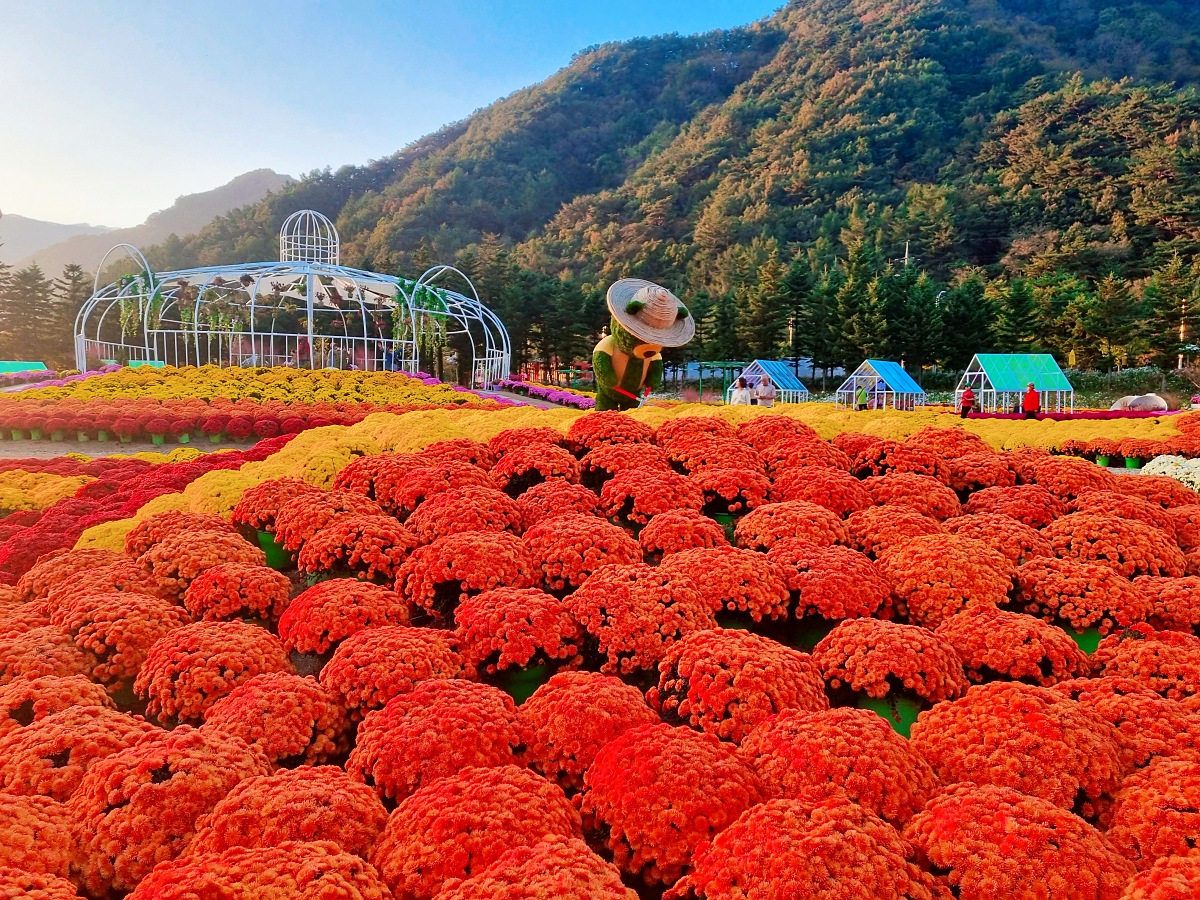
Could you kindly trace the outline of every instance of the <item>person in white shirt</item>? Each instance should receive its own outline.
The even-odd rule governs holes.
[[[757,401],[757,405],[769,408],[773,406],[776,396],[776,389],[768,376],[764,374],[755,389],[754,394]]]
[[[730,405],[751,405],[751,401],[752,393],[744,377],[739,377],[736,381],[730,397]]]

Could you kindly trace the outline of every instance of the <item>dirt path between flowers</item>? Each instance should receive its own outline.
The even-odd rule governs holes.
[[[104,442],[94,441],[81,442],[73,440],[57,442],[46,440],[0,440],[0,459],[20,459],[25,458],[48,459],[71,453],[79,453],[91,457],[104,457],[117,454],[127,455],[145,451],[167,453],[180,447],[191,447],[204,452],[211,452],[220,449],[245,450],[253,446],[252,442],[235,443],[230,441],[213,444],[205,436],[202,441],[194,440],[186,444],[170,442],[158,446],[149,441],[136,441],[126,444],[109,441]]]

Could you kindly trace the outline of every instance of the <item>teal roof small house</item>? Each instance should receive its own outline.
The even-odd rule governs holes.
[[[926,393],[911,377],[899,363],[892,361],[867,359],[841,384],[836,393],[836,403],[839,408],[854,408],[862,404],[860,391],[865,391],[867,409],[886,409],[911,410],[924,406],[926,402]]]
[[[809,398],[809,390],[792,370],[786,362],[775,360],[755,360],[743,369],[737,377],[745,378],[748,385],[752,390],[758,385],[764,375],[769,376],[777,391],[776,403],[798,403],[807,402]],[[736,376],[726,390],[727,403],[737,381]]]
[[[974,356],[956,388],[955,404],[957,408],[962,393],[967,385],[971,386],[977,397],[976,408],[983,412],[1012,412],[1018,410],[1023,396],[1031,383],[1040,394],[1041,402],[1040,407],[1042,412],[1074,412],[1074,389],[1051,354],[1016,354],[982,353]]]

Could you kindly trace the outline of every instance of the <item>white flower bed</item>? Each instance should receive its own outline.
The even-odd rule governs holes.
[[[1143,467],[1142,472],[1146,474],[1165,475],[1178,481],[1191,489],[1200,491],[1200,459],[1188,459],[1178,456],[1158,456]]]

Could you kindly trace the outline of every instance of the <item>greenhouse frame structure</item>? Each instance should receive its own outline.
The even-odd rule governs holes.
[[[1074,412],[1074,389],[1053,356],[1049,354],[1014,354],[982,353],[974,356],[956,387],[955,396],[955,408],[960,408],[962,391],[969,384],[976,395],[976,408],[983,413],[1010,412],[1020,403],[1029,384],[1033,383],[1040,396],[1040,412]]]
[[[413,280],[342,266],[338,233],[328,218],[308,209],[291,214],[279,231],[280,261],[204,267],[155,273],[137,248],[122,243],[108,252],[97,269],[99,274],[114,254],[127,253],[139,270],[101,287],[98,273],[94,291],[77,314],[74,331],[77,368],[83,371],[108,362],[150,361],[169,365],[276,366],[417,372],[445,349],[467,358],[468,387],[483,388],[509,375],[512,348],[504,324],[480,299],[468,276],[448,265],[434,266]],[[469,293],[450,290],[441,283],[459,275]]]
[[[843,409],[855,407],[855,397],[860,387],[866,388],[868,399],[868,409],[880,409],[913,410],[926,404],[926,393],[911,377],[899,363],[892,361],[867,359],[838,387],[835,397],[836,406]]]
[[[726,389],[726,403],[735,387],[737,377],[745,378],[749,387],[756,388],[764,375],[769,376],[776,389],[776,403],[789,404],[807,402],[809,398],[809,390],[788,366],[785,362],[777,360],[755,360],[746,366]]]

